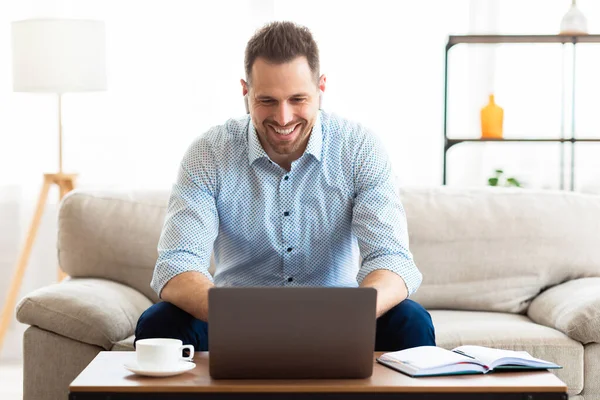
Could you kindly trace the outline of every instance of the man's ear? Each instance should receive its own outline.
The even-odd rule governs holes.
[[[320,76],[319,81],[319,109],[322,109],[323,98],[324,92],[326,88],[326,77],[324,74]]]
[[[321,92],[325,92],[326,86],[326,77],[323,73],[323,75],[321,75],[319,79],[319,83],[318,85]]]
[[[245,79],[240,79],[240,82],[242,86],[242,91],[244,104],[246,113],[249,114],[248,94],[248,85],[246,81],[243,80]]]

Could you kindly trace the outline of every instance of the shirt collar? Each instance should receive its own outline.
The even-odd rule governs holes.
[[[322,133],[321,112],[319,109],[315,123],[313,127],[305,153],[311,154],[319,161],[321,161],[323,136]]]
[[[252,165],[254,161],[265,156],[268,160],[268,156],[261,145],[251,118],[249,118],[248,140],[249,146],[248,156],[249,158],[249,164]]]
[[[322,144],[323,140],[321,118],[321,111],[319,111],[316,120],[309,138],[309,141],[306,148],[305,153],[311,154],[319,161],[321,161],[322,151]],[[248,138],[249,148],[248,154],[250,166],[256,160],[263,157],[269,158],[262,146],[258,138],[256,130],[252,122],[251,118],[249,118]]]

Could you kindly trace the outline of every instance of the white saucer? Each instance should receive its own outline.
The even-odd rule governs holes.
[[[157,377],[166,377],[171,376],[178,375],[195,368],[196,364],[192,362],[188,361],[180,361],[175,368],[167,370],[150,370],[144,369],[139,366],[135,360],[130,362],[125,363],[124,366],[126,369],[139,375]]]

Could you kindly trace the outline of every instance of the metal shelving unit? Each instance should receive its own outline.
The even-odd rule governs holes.
[[[561,144],[560,171],[560,187],[563,191],[565,187],[564,176],[565,161],[564,152],[564,143],[571,143],[570,172],[570,190],[574,191],[575,173],[575,142],[600,142],[600,138],[575,138],[575,82],[576,46],[573,46],[573,52],[572,63],[573,67],[572,76],[572,94],[571,125],[569,137],[565,135],[564,126],[561,126],[561,137],[557,138],[508,138],[504,139],[478,138],[448,138],[448,131],[448,66],[449,50],[454,46],[460,44],[525,44],[544,43],[571,44],[575,45],[579,43],[600,43],[600,34],[596,35],[450,35],[445,50],[444,97],[444,121],[443,130],[444,140],[443,163],[443,185],[447,184],[447,153],[451,147],[464,142],[472,142],[476,143],[493,142],[497,143],[524,142],[537,143],[552,142]]]

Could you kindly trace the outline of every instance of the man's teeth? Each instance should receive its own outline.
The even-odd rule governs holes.
[[[294,130],[296,126],[293,126],[293,127],[286,129],[280,129],[273,127],[274,131],[279,134],[286,135],[287,135],[291,134]]]

